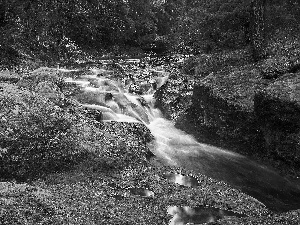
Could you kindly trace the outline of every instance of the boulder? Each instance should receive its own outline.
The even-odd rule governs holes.
[[[40,82],[45,81],[49,81],[54,83],[58,85],[59,86],[63,84],[63,72],[55,68],[41,67],[29,73],[25,74],[22,75],[22,78],[18,84],[18,85],[23,87],[30,88]]]
[[[20,76],[17,74],[7,70],[5,71],[0,71],[0,82],[16,83],[17,82],[20,80]]]
[[[163,108],[163,113],[176,122],[176,127],[194,135],[199,142],[205,142],[232,150],[242,154],[250,156],[254,159],[273,166],[286,175],[298,176],[299,160],[299,123],[299,105],[298,105],[300,93],[298,91],[299,73],[291,73],[282,75],[275,80],[265,79],[258,64],[249,64],[237,68],[233,68],[229,71],[223,71],[213,72],[204,78],[198,80],[195,84],[190,104],[178,117],[174,117],[176,110],[174,106],[175,100],[167,96],[174,96],[177,94],[164,94],[162,89],[158,91],[159,96],[157,105]]]
[[[271,154],[280,159],[285,161],[294,166],[299,167],[300,159],[300,73],[292,74],[286,74],[273,83],[269,85],[255,96],[255,111],[259,126],[259,128],[263,134],[265,142],[265,147]]]
[[[70,85],[64,83],[64,72],[54,68],[42,67],[29,73],[23,74],[21,79],[16,83],[17,86],[37,93],[42,96],[50,100],[57,105],[61,107],[65,107],[67,103],[65,95],[62,91],[66,90]]]
[[[195,75],[199,78],[203,78],[207,76],[211,73],[221,71],[219,70],[230,72],[233,67],[238,67],[244,65],[250,61],[251,61],[251,57],[248,52],[244,48],[239,50],[229,51],[223,51],[222,53],[218,52],[210,54],[203,54],[191,57],[184,61],[183,68],[183,72],[187,74]]]
[[[64,94],[60,91],[59,87],[54,83],[49,81],[42,81],[41,83],[40,81],[34,89],[35,92],[49,99],[53,102],[57,104],[60,104],[63,98],[64,98]]]
[[[277,56],[278,57],[270,58],[265,60],[261,62],[260,68],[262,76],[266,79],[275,79],[287,73],[295,73],[300,70],[300,61],[297,57]]]
[[[192,91],[193,89],[194,81],[193,77],[181,74],[179,70],[173,70],[165,79],[161,80],[160,79],[156,80],[157,84],[157,89],[154,94],[155,102],[154,106],[160,109],[165,117],[165,118],[170,119],[176,121],[179,116],[187,109],[191,102]]]
[[[50,191],[34,186],[23,183],[7,182],[0,182],[0,196],[1,194],[0,203],[1,210],[0,213],[0,218],[1,224],[46,224],[50,223],[57,224],[63,224],[63,219],[58,216],[57,203],[52,201],[52,194]]]
[[[204,78],[200,78],[195,82],[188,76],[181,80],[172,74],[170,76],[169,82],[161,87],[155,94],[157,99],[155,105],[161,109],[166,117],[175,121],[176,127],[193,134],[200,142],[204,141],[221,146],[228,142],[232,144],[237,143],[247,147],[250,152],[253,146],[263,146],[255,119],[253,99],[256,91],[264,87],[266,82],[261,77],[260,72],[251,65],[247,65],[238,70],[222,71],[211,73]]]
[[[97,110],[85,109],[74,105],[73,108],[65,109],[58,107],[51,101],[43,96],[11,84],[1,84],[0,95],[0,118],[1,122],[0,129],[0,178],[7,179],[14,178],[18,180],[25,180],[32,177],[36,177],[72,166],[89,156],[100,158],[104,164],[110,168],[123,168],[135,162],[140,163],[146,162],[147,157],[152,154],[146,146],[153,138],[149,130],[142,124],[113,122],[109,123],[104,123],[98,122],[102,115]]]
[[[203,84],[195,86],[192,98],[192,104],[185,113],[178,118],[175,126],[194,135],[200,142],[208,142],[222,147],[226,146],[234,145],[234,144],[243,146],[241,153],[247,154],[247,151],[253,150],[255,145],[257,150],[261,144],[260,135],[257,129],[253,107],[251,111],[243,108],[242,102],[238,102],[235,104],[220,96],[215,95],[214,89]]]
[[[96,109],[88,108],[84,108],[84,112],[83,113],[88,117],[91,119],[95,120],[99,122],[102,121],[103,117],[103,113],[100,111]]]
[[[81,90],[83,91],[77,91],[77,93],[74,93],[74,98],[82,104],[91,104],[100,105],[104,106],[105,104],[105,99],[106,93],[104,92],[85,91]]]
[[[0,165],[0,178],[8,178],[25,179],[29,177],[42,174],[45,172],[54,171],[63,167],[68,166],[74,163],[86,153],[83,148],[80,147],[78,139],[76,139],[75,131],[72,135],[71,128],[76,120],[74,116],[64,112],[61,108],[56,106],[52,101],[34,92],[29,91],[25,89],[21,89],[14,85],[2,83],[0,91],[0,146],[1,150]]]
[[[116,141],[119,142],[118,148],[112,146],[108,147],[107,151],[99,151],[99,155],[105,162],[110,164],[111,168],[123,168],[132,165],[143,164],[145,165],[150,158],[155,155],[148,149],[149,145],[154,139],[154,138],[150,131],[144,124],[138,123],[133,123],[110,121],[112,122],[106,122],[102,124],[102,130],[106,132],[111,135],[113,135],[117,138],[115,139],[106,140],[107,145],[110,146],[110,143],[116,146]]]
[[[129,85],[129,90],[128,88],[129,93],[132,93],[140,95],[144,93],[143,92],[142,88],[138,85],[134,83],[133,83]]]

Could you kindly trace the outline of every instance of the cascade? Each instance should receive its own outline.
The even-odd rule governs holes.
[[[197,142],[194,137],[176,128],[172,121],[165,119],[160,111],[154,107],[155,100],[153,96],[157,87],[161,87],[168,79],[168,73],[159,70],[154,73],[156,76],[148,79],[148,83],[155,82],[156,85],[145,86],[145,92],[137,94],[129,91],[131,82],[130,79],[121,81],[113,78],[108,72],[104,77],[105,70],[100,68],[91,68],[88,75],[83,75],[76,79],[70,78],[65,79],[65,82],[76,83],[81,89],[81,93],[76,97],[82,106],[88,108],[96,109],[102,112],[103,117],[103,121],[116,121],[141,123],[148,127],[155,138],[155,144],[152,150],[155,155],[165,163],[171,166],[176,166],[183,167],[227,183],[234,187],[239,189],[257,199],[263,203],[268,207],[276,211],[284,211],[300,208],[300,191],[299,187],[288,180],[279,175],[271,169],[250,160],[244,156],[227,150],[202,143]],[[171,179],[179,184],[184,184],[186,179],[179,176]],[[186,184],[188,187],[192,184]]]

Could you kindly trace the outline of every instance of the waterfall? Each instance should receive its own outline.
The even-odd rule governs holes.
[[[176,128],[173,122],[165,119],[159,109],[154,107],[155,100],[154,95],[156,88],[161,87],[169,78],[168,73],[160,70],[152,72],[155,76],[140,84],[145,89],[142,91],[130,91],[132,83],[132,78],[120,80],[107,73],[105,77],[105,69],[93,68],[88,73],[75,79],[70,77],[64,80],[65,82],[74,83],[80,87],[81,91],[76,97],[83,107],[95,109],[101,111],[103,116],[102,121],[119,121],[133,123],[141,123],[148,127],[155,138],[155,143],[151,149],[155,155],[165,163],[171,166],[176,166],[183,167],[208,176],[218,180],[222,180],[231,185],[258,199],[269,207],[280,210],[288,208],[300,208],[300,190],[295,185],[272,170],[251,160],[244,156],[224,149],[198,142],[194,137]],[[179,177],[175,182],[179,184],[184,184],[183,178]],[[276,204],[273,202],[276,198]]]

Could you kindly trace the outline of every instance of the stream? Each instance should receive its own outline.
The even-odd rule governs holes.
[[[270,168],[250,160],[244,156],[227,150],[202,143],[197,142],[194,137],[176,128],[173,122],[165,119],[159,109],[154,108],[154,92],[168,80],[169,73],[165,71],[164,66],[152,66],[141,64],[141,59],[129,59],[125,60],[119,60],[115,65],[118,73],[116,74],[109,60],[103,60],[94,65],[89,67],[86,71],[79,74],[80,70],[69,70],[76,71],[76,76],[71,76],[65,79],[65,82],[74,83],[80,87],[81,92],[74,97],[85,107],[88,108],[96,109],[102,112],[102,121],[120,121],[132,123],[142,123],[149,128],[155,139],[155,144],[151,150],[163,163],[172,166],[177,166],[192,170],[196,173],[200,173],[212,178],[223,181],[264,203],[267,207],[275,212],[283,212],[294,209],[300,208],[300,189],[298,185],[284,178],[275,172]],[[187,186],[196,186],[197,183],[178,174],[179,175],[170,175],[166,177],[176,183]],[[177,209],[169,209],[170,213],[176,215],[185,211],[187,215],[199,215],[196,209]],[[210,213],[206,222],[210,222],[215,221],[213,215],[217,218],[221,218],[227,212],[215,210],[215,213]],[[203,212],[209,209],[198,209],[203,218]]]

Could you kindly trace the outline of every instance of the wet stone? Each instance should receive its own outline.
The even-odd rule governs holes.
[[[231,217],[245,217],[245,215],[226,210],[210,207],[200,206],[195,208],[187,207],[188,206],[182,207],[172,206],[168,208],[168,214],[173,215],[173,217],[170,222],[170,225],[185,224],[189,223],[196,224],[204,224],[208,223],[215,222],[222,219],[228,219]]]
[[[165,178],[171,182],[173,182],[173,183],[188,187],[195,187],[199,186],[197,178],[190,176],[186,176],[179,174],[171,173],[167,173],[169,174],[165,174],[164,178]]]
[[[152,197],[154,196],[154,192],[151,191],[147,189],[141,188],[130,188],[129,190],[131,194],[136,195],[143,197]]]

